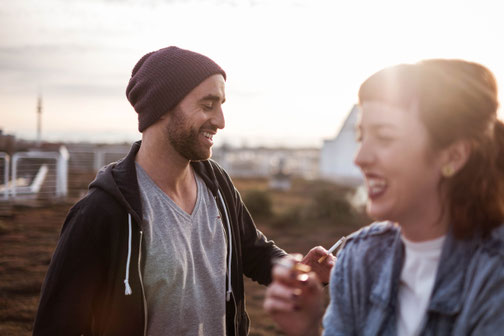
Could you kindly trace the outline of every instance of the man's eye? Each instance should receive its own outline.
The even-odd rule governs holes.
[[[203,109],[208,111],[211,110],[212,110],[213,106],[212,104],[203,104]]]

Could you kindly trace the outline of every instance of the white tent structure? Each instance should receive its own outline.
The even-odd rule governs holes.
[[[355,187],[361,184],[363,180],[360,170],[354,165],[353,160],[358,145],[356,141],[355,126],[357,119],[359,109],[357,105],[354,105],[347,118],[344,122],[336,137],[332,139],[325,140],[321,151],[320,164],[320,176],[325,179],[331,180],[344,185]]]

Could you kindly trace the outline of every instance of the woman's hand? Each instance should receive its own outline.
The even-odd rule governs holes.
[[[287,335],[318,335],[320,323],[323,313],[323,302],[322,287],[315,273],[311,272],[307,266],[301,264],[290,255],[281,259],[273,269],[273,281],[267,289],[264,304],[264,309],[271,315],[273,319]]]

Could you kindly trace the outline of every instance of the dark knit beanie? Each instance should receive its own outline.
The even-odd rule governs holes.
[[[226,80],[225,71],[209,58],[198,53],[172,46],[145,54],[137,63],[132,71],[132,75],[126,90],[127,98],[138,114],[139,130],[141,132],[154,123],[163,115],[174,108],[188,93],[206,79],[215,74],[222,74]]]

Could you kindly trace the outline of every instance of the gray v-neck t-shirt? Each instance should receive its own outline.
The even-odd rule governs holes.
[[[140,165],[136,164],[137,177],[140,190],[144,223],[145,265],[143,271],[143,282],[145,288],[148,312],[148,335],[226,335],[225,300],[226,272],[226,238],[215,200],[203,181],[195,174],[197,186],[197,198],[192,214],[185,212],[156,185]]]

